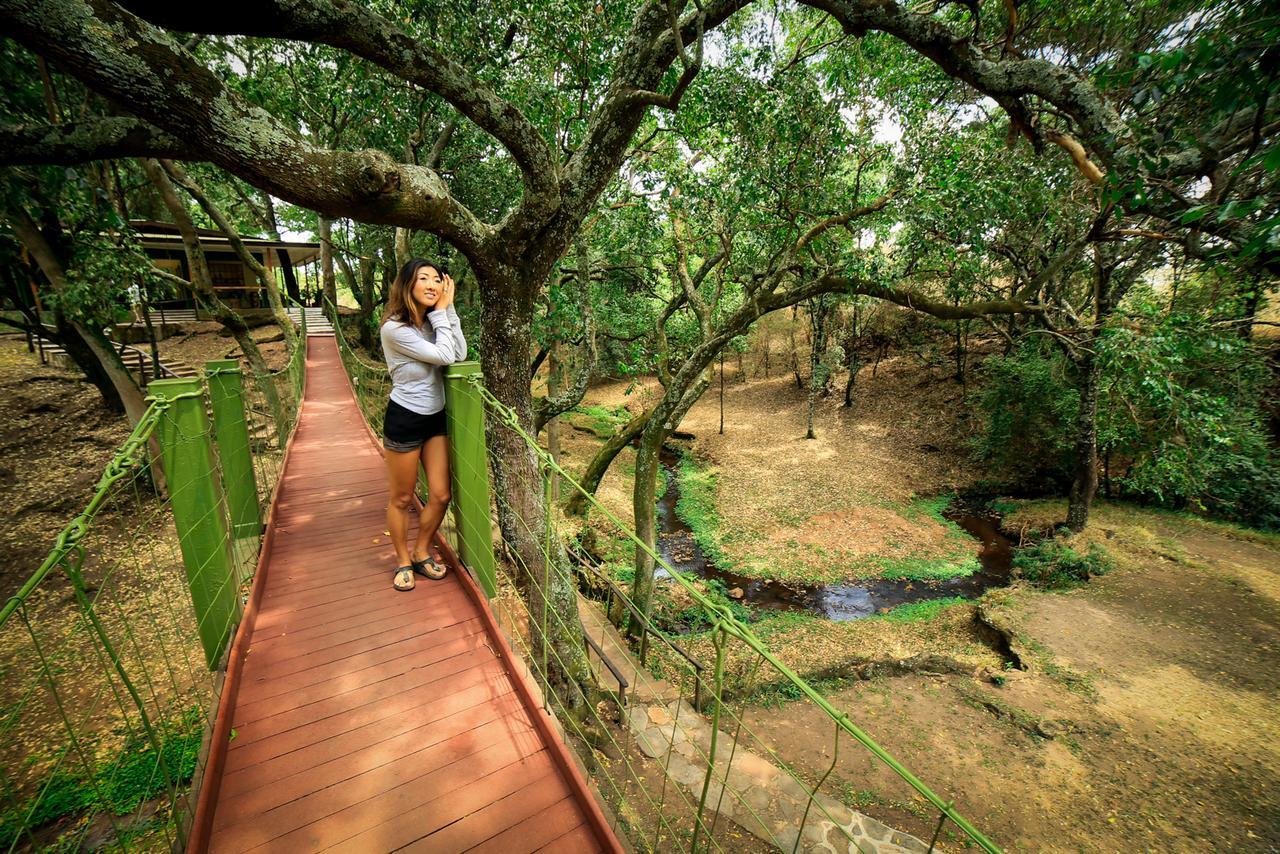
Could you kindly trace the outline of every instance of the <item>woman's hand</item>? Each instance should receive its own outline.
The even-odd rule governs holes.
[[[446,274],[443,278],[440,295],[434,308],[437,310],[444,310],[454,303],[455,287],[452,277]]]

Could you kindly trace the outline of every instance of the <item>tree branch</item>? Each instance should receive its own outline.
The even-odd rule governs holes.
[[[200,64],[167,34],[106,0],[69,0],[65,3],[0,0],[9,34],[156,127],[183,140],[205,158],[242,177],[270,193],[332,217],[347,216],[373,223],[406,224],[433,230],[465,252],[484,245],[492,231],[452,196],[438,175],[430,169],[397,163],[382,151],[336,151],[318,147],[227,88],[214,73]]]
[[[124,0],[124,5],[151,22],[170,29],[211,34],[239,34],[325,44],[357,55],[402,79],[437,94],[509,150],[522,172],[528,189],[552,206],[558,199],[558,172],[554,157],[535,126],[515,106],[499,97],[495,92],[453,58],[435,49],[429,40],[410,35],[361,4],[347,0],[264,0],[254,5],[252,14],[228,15],[224,8],[200,3],[177,4],[150,0]]]
[[[105,117],[53,125],[0,125],[0,165],[30,164],[35,165],[81,163],[95,160],[149,156],[188,160],[205,160],[197,147],[135,117]]]

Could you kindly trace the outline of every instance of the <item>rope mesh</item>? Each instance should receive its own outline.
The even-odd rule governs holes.
[[[86,508],[60,532],[46,560],[4,604],[0,622],[0,850],[134,848],[178,847],[195,805],[190,783],[201,775],[202,750],[218,700],[220,679],[207,664],[201,632],[229,638],[240,618],[261,543],[261,534],[234,536],[225,501],[204,506],[191,521],[197,524],[215,519],[226,535],[212,545],[236,571],[214,581],[215,560],[185,566],[173,510],[186,491],[167,483],[155,462],[162,425],[179,399],[208,396],[204,389],[172,400],[155,399],[105,469]],[[283,465],[284,443],[296,423],[305,367],[304,346],[297,346],[285,368],[273,374],[243,376],[243,398],[260,519],[264,519]],[[204,582],[236,604],[228,613],[197,618],[188,587]],[[230,491],[210,418],[202,434],[180,438],[210,442],[208,474],[223,495]],[[278,406],[268,404],[267,384],[275,388]]]
[[[851,741],[895,772],[909,790],[937,810],[939,828],[948,821],[983,850],[996,852],[996,846],[771,652],[740,619],[677,572],[557,464],[514,414],[477,381],[472,388],[483,399],[488,442],[481,435],[450,436],[475,447],[523,448],[529,455],[524,475],[508,466],[502,486],[491,481],[489,507],[498,568],[497,594],[489,603],[542,700],[583,762],[620,835],[644,851],[876,850],[883,842],[927,846],[873,822],[865,823],[842,802],[831,778],[839,757]],[[680,645],[680,637],[663,629],[635,604],[608,567],[596,563],[568,533],[570,522],[550,501],[552,477],[559,477],[562,490],[585,495],[595,532],[647,551],[700,612],[715,653],[714,661],[697,661]],[[796,698],[820,710],[831,723],[829,766],[811,770],[789,760],[751,725],[751,696],[762,681],[786,683]],[[360,358],[335,325],[340,350],[363,414],[377,434],[390,385],[384,366]],[[462,554],[457,529],[446,525],[441,535]],[[883,828],[884,838],[870,841],[867,828]],[[455,478],[455,504],[468,486]],[[593,628],[584,630],[583,613]]]

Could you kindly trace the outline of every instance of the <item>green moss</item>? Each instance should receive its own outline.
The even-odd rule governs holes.
[[[631,420],[631,415],[625,406],[579,405],[565,414],[574,425],[587,429],[598,438],[607,440],[615,434],[618,428]]]
[[[714,468],[701,467],[690,452],[682,450],[677,468],[677,479],[680,495],[675,508],[677,515],[690,529],[693,537],[705,556],[722,569],[732,569],[735,562],[725,553],[720,532],[720,521],[716,507],[717,489],[716,483],[717,473]]]
[[[192,708],[159,730],[160,756],[141,733],[132,737],[114,757],[93,769],[74,767],[64,758],[40,792],[27,800],[0,813],[0,845],[8,849],[22,836],[26,828],[39,828],[64,817],[82,813],[93,814],[105,811],[115,815],[125,815],[136,809],[139,804],[167,793],[174,787],[186,786],[194,774],[204,731],[204,719],[199,709]]]

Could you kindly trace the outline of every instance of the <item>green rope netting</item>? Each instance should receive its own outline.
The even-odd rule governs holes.
[[[59,532],[46,558],[4,603],[0,617],[0,850],[171,849],[181,844],[180,826],[193,811],[189,786],[199,773],[201,745],[211,724],[220,689],[219,674],[208,667],[201,642],[202,620],[193,610],[189,584],[202,582],[207,564],[192,569],[185,564],[172,509],[183,493],[173,491],[155,463],[161,422],[176,405],[206,396],[202,388],[151,401],[147,411],[104,469],[85,508]],[[263,519],[283,467],[284,443],[295,425],[304,381],[305,346],[296,346],[283,370],[268,375],[243,375],[242,392],[253,482]],[[203,508],[195,524],[215,518],[224,534],[214,545],[238,571],[213,583],[237,604],[214,632],[229,637],[238,621],[261,543],[260,535],[234,537],[225,502]],[[229,492],[211,421],[199,434],[180,437],[212,447],[208,477]],[[274,386],[279,408],[268,405],[264,387]]]
[[[820,794],[835,768],[842,741],[851,740],[893,772],[938,812],[941,824],[949,820],[982,849],[993,852],[999,849],[848,717],[788,667],[730,609],[706,596],[693,581],[674,571],[655,550],[576,482],[523,426],[519,418],[472,376],[466,380],[483,402],[489,433],[505,447],[524,446],[530,454],[532,479],[506,474],[505,491],[495,488],[477,501],[490,507],[499,569],[498,594],[490,603],[525,667],[542,691],[544,703],[586,757],[591,779],[610,808],[618,829],[640,850],[742,850],[745,828],[771,847],[799,851],[805,829],[821,820],[829,837],[859,851],[865,843],[838,813],[839,798]],[[587,563],[575,568],[568,559],[561,515],[550,501],[552,478],[585,496],[594,518],[612,534],[646,551],[702,613],[717,655],[711,664],[696,663],[615,584],[610,594],[640,627],[639,634],[667,650],[661,657],[662,674],[684,700],[670,706],[662,751],[639,750],[621,690],[587,693],[566,674],[580,673],[583,627],[573,608],[557,607],[567,589],[576,598],[578,574],[596,571]],[[792,694],[822,713],[831,724],[830,767],[811,774],[783,757],[748,722],[749,698],[763,672],[792,686]],[[759,794],[745,790],[732,770],[747,752],[772,763],[804,798],[803,810],[788,827],[761,805]],[[381,433],[381,415],[390,386],[385,367],[360,358],[335,324],[340,352],[360,407],[375,432]],[[460,426],[467,434],[453,437],[471,447],[486,448],[484,428]],[[749,664],[744,672],[730,673],[726,664],[732,646]],[[528,518],[528,496],[540,496],[539,518]],[[456,503],[468,486],[461,480],[453,484]],[[577,639],[577,643],[558,643],[557,638]]]

